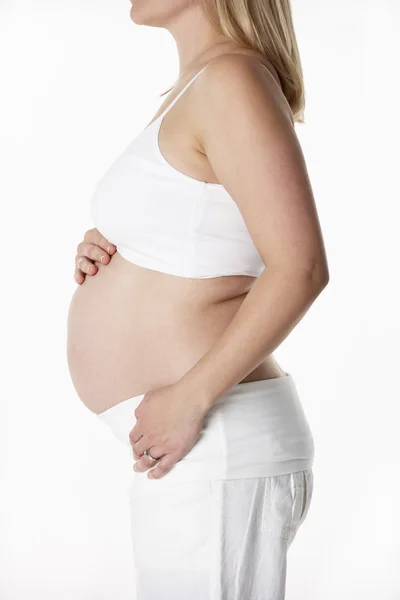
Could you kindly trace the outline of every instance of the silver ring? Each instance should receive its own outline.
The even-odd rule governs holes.
[[[159,458],[155,458],[151,456],[149,452],[146,450],[144,450],[144,455],[145,455],[151,460],[156,462],[160,459]]]

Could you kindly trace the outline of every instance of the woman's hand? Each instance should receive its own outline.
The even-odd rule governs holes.
[[[92,261],[98,261],[105,265],[109,263],[112,255],[116,252],[116,247],[112,244],[95,228],[85,231],[84,237],[84,241],[78,244],[77,249],[77,254],[75,258],[75,268],[74,279],[78,284],[82,284],[85,280],[86,274],[95,275],[99,269]]]
[[[138,461],[133,467],[135,471],[145,471],[150,468],[154,467],[146,477],[151,478],[159,478],[166,474],[180,460],[189,452],[200,436],[205,416],[209,408],[202,396],[184,389],[179,383],[151,390],[145,394],[141,402],[135,410],[136,423],[129,435],[134,457]],[[155,458],[161,459],[156,463],[143,454],[145,449]]]

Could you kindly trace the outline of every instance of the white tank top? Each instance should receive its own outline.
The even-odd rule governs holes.
[[[158,135],[163,118],[191,84],[204,71],[204,66],[184,87],[163,113],[133,140],[107,170],[96,186],[91,201],[91,215],[96,228],[115,246],[122,257],[140,266],[169,274],[190,278],[208,278],[232,275],[248,275],[258,278],[265,266],[254,244],[236,203],[221,184],[203,182],[183,173],[171,165],[161,153],[158,142]]]

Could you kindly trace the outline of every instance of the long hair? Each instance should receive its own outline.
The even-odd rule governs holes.
[[[290,0],[197,0],[212,26],[219,31],[228,39],[244,47],[259,51],[264,55],[277,71],[283,92],[290,107],[295,122],[304,123],[305,95],[303,73],[301,61],[294,27]],[[169,92],[173,87],[160,95],[162,96]]]

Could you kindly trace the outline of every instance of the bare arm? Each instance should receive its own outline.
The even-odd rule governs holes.
[[[328,282],[329,274],[324,244],[304,157],[294,128],[287,103],[277,82],[261,63],[252,58],[227,55],[214,59],[207,67],[201,79],[204,93],[199,95],[198,114],[199,140],[216,175],[237,204],[255,244],[266,266],[265,270],[254,284],[231,323],[218,341],[178,383],[187,393],[195,389],[204,391],[206,405],[210,408],[223,393],[242,379],[276,349],[300,320]]]

